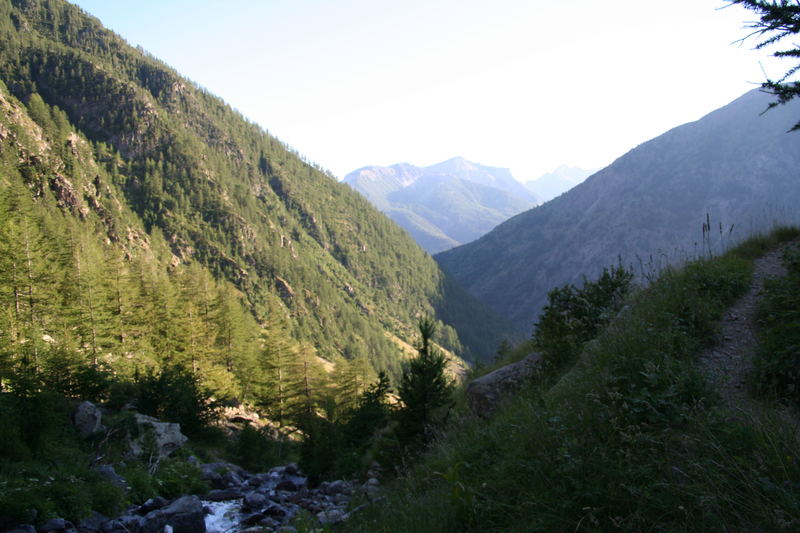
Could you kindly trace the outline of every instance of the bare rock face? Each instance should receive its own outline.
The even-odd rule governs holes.
[[[91,402],[85,401],[78,405],[73,415],[74,424],[79,435],[84,438],[92,434],[106,430],[102,424],[102,414],[99,408]]]
[[[523,382],[531,377],[539,363],[542,355],[538,353],[532,353],[519,361],[500,368],[471,382],[467,388],[467,395],[471,410],[477,415],[485,418],[491,415],[499,402],[511,392],[517,390],[522,386]]]
[[[130,448],[133,455],[139,456],[146,451],[155,451],[159,458],[164,458],[182,446],[187,442],[188,438],[180,432],[180,424],[174,423],[161,422],[154,418],[149,416],[137,413],[135,416],[136,423],[139,428],[139,436],[130,442]],[[152,446],[156,450],[145,450]]]

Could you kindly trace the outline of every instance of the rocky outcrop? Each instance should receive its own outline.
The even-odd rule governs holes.
[[[85,401],[78,405],[73,415],[73,422],[77,432],[83,439],[90,435],[106,430],[102,423],[102,414],[100,409],[93,402]]]
[[[480,417],[488,417],[496,408],[499,402],[511,392],[519,389],[525,381],[531,378],[541,360],[541,354],[531,353],[520,361],[507,365],[496,370],[471,382],[467,388],[467,396],[471,410]]]
[[[140,456],[146,453],[155,455],[159,460],[166,457],[186,443],[188,438],[181,433],[179,424],[175,423],[161,422],[154,418],[137,412],[134,416],[139,431],[137,437],[130,442],[131,453],[135,456]]]

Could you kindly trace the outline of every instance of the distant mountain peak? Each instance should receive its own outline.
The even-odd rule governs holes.
[[[485,166],[458,156],[426,167],[418,167],[404,163],[383,167],[371,166],[356,170],[345,176],[344,181],[357,190],[409,232],[431,254],[478,238],[497,224],[537,203],[536,197],[515,180],[507,168]]]

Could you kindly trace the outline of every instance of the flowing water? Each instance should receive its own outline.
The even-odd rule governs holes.
[[[204,507],[209,509],[210,513],[205,516],[206,533],[229,533],[239,531],[239,520],[241,516],[241,510],[242,502],[240,499],[217,502],[203,501]]]

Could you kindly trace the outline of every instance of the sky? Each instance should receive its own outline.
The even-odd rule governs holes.
[[[400,0],[73,0],[133,45],[140,46],[220,98],[309,159],[341,178],[358,167],[406,162],[423,167],[458,155],[485,165],[508,167],[519,181],[534,179],[562,164],[600,169],[634,147],[678,125],[697,119],[759,85],[768,76],[779,78],[787,66],[752,49],[756,42],[734,43],[748,33],[744,25],[756,16],[722,0],[611,0]]]

